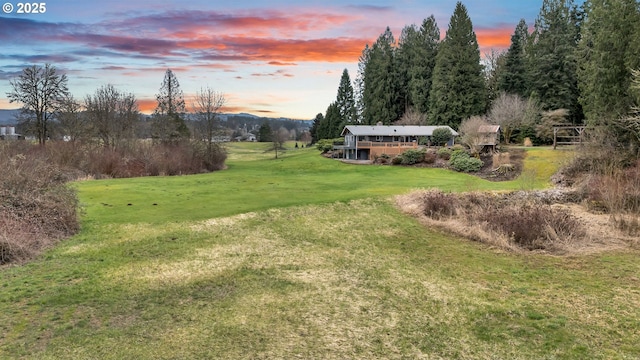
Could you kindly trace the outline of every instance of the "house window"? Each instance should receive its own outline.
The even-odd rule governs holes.
[[[378,142],[382,142],[384,139],[384,137],[382,136],[376,136],[376,141]]]

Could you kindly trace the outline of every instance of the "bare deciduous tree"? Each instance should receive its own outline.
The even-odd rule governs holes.
[[[473,153],[477,155],[481,151],[481,146],[486,138],[485,134],[480,132],[480,127],[488,125],[488,122],[484,116],[472,116],[461,123],[459,128],[459,132],[461,135],[461,142],[469,147]]]
[[[58,123],[59,134],[64,137],[67,137],[70,142],[74,143],[81,139],[89,137],[92,131],[91,127],[86,114],[82,112],[82,105],[71,95],[62,100],[60,104],[60,110],[57,117]]]
[[[85,105],[88,116],[98,136],[106,147],[116,148],[122,145],[125,140],[131,139],[134,135],[135,125],[139,118],[139,114],[136,97],[132,94],[127,94],[119,92],[112,84],[102,86],[97,90],[93,96],[89,95],[85,98]]]
[[[278,150],[283,150],[284,148],[283,146],[285,142],[289,139],[289,132],[286,128],[282,127],[281,127],[274,131],[273,130],[272,138],[273,148],[275,152],[275,157],[277,160],[278,156]]]
[[[68,96],[69,92],[67,85],[67,78],[65,74],[59,75],[54,66],[47,64],[43,67],[34,65],[23,69],[22,74],[10,82],[13,91],[7,93],[10,103],[18,102],[23,104],[22,110],[24,114],[29,114],[34,115],[29,117],[29,122],[40,144],[44,145],[49,134],[48,124],[50,119],[54,117],[59,108],[60,100]]]
[[[193,112],[196,116],[197,124],[196,123],[198,137],[207,142],[208,150],[211,151],[213,147],[214,136],[217,134],[218,126],[217,122],[220,112],[226,101],[224,94],[217,92],[210,88],[206,87],[197,92],[193,104]]]
[[[535,102],[522,99],[519,95],[509,94],[503,92],[495,99],[490,110],[488,117],[489,122],[500,126],[506,143],[509,143],[514,130],[524,124],[533,123],[539,111]]]
[[[410,107],[403,115],[399,120],[394,123],[397,125],[422,125],[426,124],[427,120],[426,114],[421,113],[417,110],[412,107]]]

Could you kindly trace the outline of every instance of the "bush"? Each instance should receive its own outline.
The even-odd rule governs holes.
[[[424,160],[425,152],[424,150],[418,149],[410,149],[405,151],[401,154],[397,156],[401,159],[401,164],[404,165],[411,165],[422,162]]]
[[[398,155],[391,159],[391,163],[394,165],[398,165],[402,164],[403,159],[401,155]]]
[[[436,159],[436,154],[435,152],[427,151],[424,155],[424,157],[423,162],[427,164],[431,164],[435,163]]]
[[[452,150],[448,148],[444,147],[439,149],[438,148],[437,155],[438,157],[445,160],[449,160],[451,156],[452,152]]]
[[[470,157],[465,151],[457,150],[452,153],[449,163],[450,167],[456,171],[461,172],[476,172],[480,170],[484,164],[480,159]]]
[[[345,140],[342,138],[338,138],[334,139],[323,139],[319,140],[316,144],[316,148],[322,152],[323,153],[325,153],[332,150],[333,148],[334,142],[339,142]]]
[[[438,146],[442,146],[447,144],[451,139],[453,136],[452,132],[448,128],[444,127],[440,128],[437,128],[433,131],[431,139],[434,145]]]

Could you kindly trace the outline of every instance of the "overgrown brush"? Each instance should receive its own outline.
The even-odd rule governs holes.
[[[565,209],[557,208],[536,198],[510,194],[501,195],[478,193],[456,194],[442,192],[438,190],[432,190],[421,193],[420,204],[422,214],[431,219],[456,227],[458,229],[465,228],[461,233],[472,238],[490,243],[494,245],[500,244],[500,238],[508,242],[508,247],[515,247],[528,250],[551,250],[575,238],[585,236],[585,231],[581,223]]]
[[[592,174],[589,178],[583,185],[586,189],[587,197],[587,203],[591,208],[606,212],[611,215],[611,220],[618,228],[631,235],[640,234],[640,159],[634,166],[623,169],[612,167],[606,174]]]
[[[0,147],[0,205],[0,264],[24,260],[61,239],[78,231],[79,227],[77,212],[78,203],[75,191],[66,184],[68,178],[62,170],[48,158],[46,152],[26,147],[22,144],[5,144]],[[19,150],[30,150],[23,153]]]

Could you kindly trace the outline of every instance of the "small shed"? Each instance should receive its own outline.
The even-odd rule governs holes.
[[[482,125],[478,128],[478,132],[481,137],[481,142],[479,145],[483,147],[487,146],[492,147],[494,150],[499,143],[500,143],[501,129],[499,125]]]

